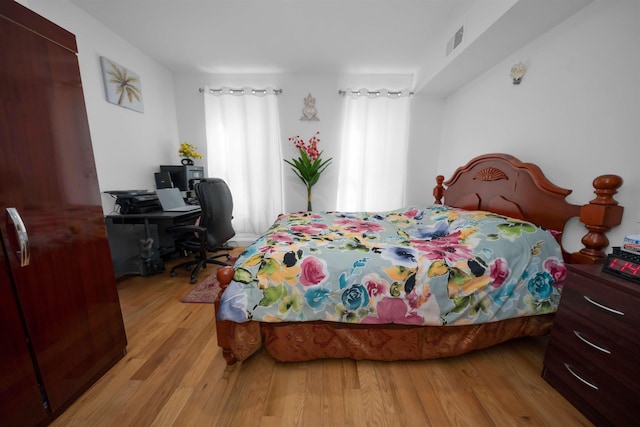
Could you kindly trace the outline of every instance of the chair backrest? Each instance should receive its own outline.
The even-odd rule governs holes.
[[[225,181],[219,178],[204,178],[195,185],[195,191],[201,207],[201,217],[199,225],[207,229],[207,244],[211,250],[223,244],[236,235],[232,225],[233,199],[229,188]]]

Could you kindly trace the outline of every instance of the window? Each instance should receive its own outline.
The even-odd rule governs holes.
[[[238,90],[225,88],[217,90],[205,89],[205,118],[207,141],[208,172],[210,176],[223,178],[230,187],[234,199],[233,221],[235,232],[240,233],[262,234],[271,226],[274,220],[283,210],[282,163],[278,106],[276,94],[280,92],[271,89],[263,90],[242,89]]]
[[[409,126],[410,99],[407,92],[391,92],[384,90],[372,92],[364,89],[356,92],[352,91],[341,92],[345,99],[341,139],[341,149],[337,201],[337,209],[341,211],[380,211],[396,209],[402,207],[405,201],[405,188]]]

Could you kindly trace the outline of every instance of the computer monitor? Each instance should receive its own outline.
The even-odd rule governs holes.
[[[201,166],[175,165],[160,165],[160,172],[167,172],[170,174],[171,180],[174,186],[182,191],[189,191],[193,190],[193,185],[197,182],[204,178],[204,168]]]
[[[157,189],[173,188],[173,184],[170,173],[166,171],[162,171],[164,172],[158,172],[154,173],[155,180]]]

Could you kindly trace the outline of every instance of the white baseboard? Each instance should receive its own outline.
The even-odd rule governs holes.
[[[228,242],[229,246],[247,246],[254,242],[259,236],[251,234],[237,234]]]

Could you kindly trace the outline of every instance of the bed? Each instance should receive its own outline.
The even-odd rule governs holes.
[[[564,200],[572,191],[552,184],[537,166],[506,154],[488,154],[474,158],[445,181],[443,176],[437,176],[433,203],[383,212],[300,212],[280,215],[269,230],[241,253],[233,267],[221,267],[216,274],[223,290],[215,304],[218,343],[228,364],[246,359],[263,347],[275,359],[284,363],[326,358],[385,360],[418,360],[455,356],[520,337],[548,334],[559,302],[567,263],[597,263],[605,258],[604,250],[609,244],[605,232],[621,222],[623,209],[613,197],[623,182],[617,175],[601,175],[593,181],[596,197],[585,205],[574,205]],[[566,221],[577,216],[587,229],[580,252],[568,253],[561,244]]]

